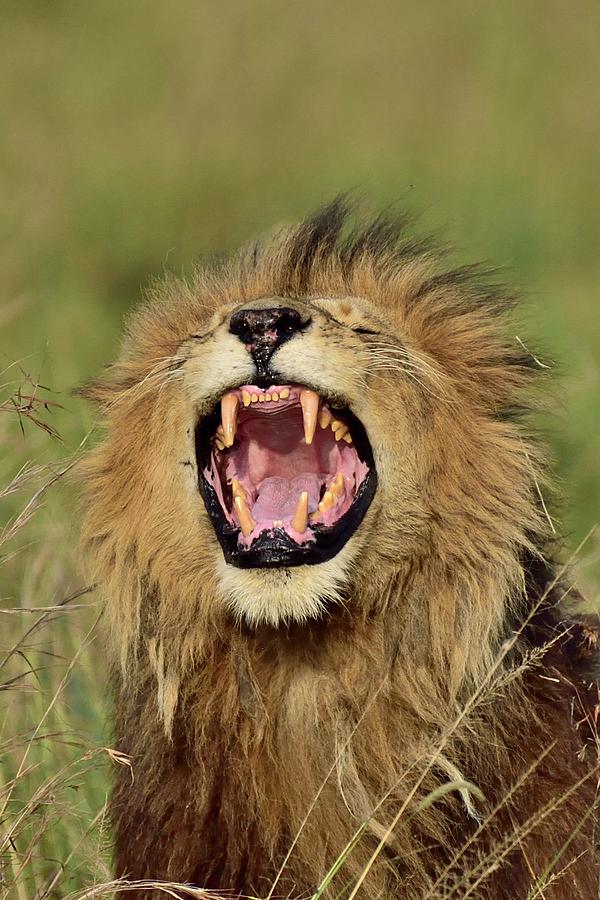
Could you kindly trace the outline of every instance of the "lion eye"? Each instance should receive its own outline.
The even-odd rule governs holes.
[[[351,329],[356,333],[370,335],[376,335],[379,333],[375,331],[367,328],[361,327],[355,327]]]

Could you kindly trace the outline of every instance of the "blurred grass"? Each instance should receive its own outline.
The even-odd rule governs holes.
[[[166,270],[184,273],[204,254],[226,250],[280,222],[294,220],[341,190],[355,189],[375,207],[395,202],[419,213],[423,229],[437,229],[459,247],[462,260],[482,259],[505,265],[526,296],[519,336],[560,374],[548,393],[552,416],[541,419],[556,454],[560,491],[566,496],[561,526],[571,550],[600,517],[600,369],[598,160],[600,147],[598,36],[600,6],[590,0],[529,2],[404,4],[386,0],[340,4],[173,0],[167,4],[24,0],[3,6],[0,39],[0,99],[4,123],[0,139],[0,368],[4,399],[20,380],[15,360],[50,389],[44,396],[63,405],[46,415],[64,442],[54,441],[26,421],[24,438],[14,418],[0,420],[0,484],[6,484],[26,459],[42,464],[74,453],[93,424],[93,412],[72,396],[73,388],[115,356],[123,313],[136,302],[147,279]],[[75,559],[77,529],[70,487],[46,493],[42,508],[6,549],[0,594],[9,608],[54,605],[82,586]],[[26,760],[39,766],[11,792],[8,812],[13,818],[37,786],[66,764],[107,743],[101,649],[87,645],[44,723],[45,731],[76,736],[34,742]],[[39,895],[105,803],[106,771],[94,759],[75,763],[82,771],[54,791],[55,813],[42,803],[15,842],[12,859],[25,864],[24,897]],[[13,678],[26,667],[1,717],[0,743],[32,733],[93,621],[95,608],[53,614],[36,629],[7,665]],[[95,857],[85,837],[52,896],[91,882],[93,865],[103,879],[105,829],[101,819],[94,832]],[[31,622],[31,612],[2,615],[2,654],[6,654]],[[20,748],[2,751],[5,783],[18,772]],[[580,579],[593,594],[599,570],[582,565]],[[16,493],[4,498],[8,516],[15,511]]]

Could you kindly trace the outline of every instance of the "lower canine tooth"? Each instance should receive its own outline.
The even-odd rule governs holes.
[[[300,400],[302,409],[305,440],[306,444],[311,444],[315,433],[319,408],[319,395],[315,392],[311,390],[303,388],[300,393]]]
[[[247,495],[245,490],[237,479],[232,479],[232,494],[234,498],[239,496],[246,501]]]
[[[244,499],[240,494],[234,497],[234,504],[242,532],[247,537],[250,535],[256,526],[256,523]]]
[[[237,424],[237,414],[239,403],[237,393],[230,392],[224,395],[221,401],[221,417],[224,436],[224,442],[227,447],[231,447],[234,442]]]
[[[291,521],[291,525],[298,533],[305,533],[308,523],[308,492],[304,491],[300,495],[297,507],[293,517]]]

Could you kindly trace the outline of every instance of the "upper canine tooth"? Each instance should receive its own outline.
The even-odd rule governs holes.
[[[319,415],[319,423],[321,428],[323,429],[327,428],[330,423],[332,419],[332,415],[330,411],[326,408],[322,408]]]
[[[291,521],[291,525],[298,533],[305,533],[308,523],[308,492],[304,491],[301,494],[293,517]]]
[[[311,390],[303,388],[300,393],[300,399],[303,415],[303,420],[305,439],[306,444],[311,444],[313,440],[316,428],[320,399],[318,394]]]
[[[234,504],[242,532],[247,537],[250,535],[256,526],[256,523],[243,497],[239,494],[234,497]]]
[[[236,392],[230,392],[223,396],[221,402],[221,415],[224,437],[224,442],[227,447],[231,447],[234,442],[237,424],[237,413],[239,404],[239,400]]]
[[[251,402],[251,398],[250,393],[244,390],[242,392],[242,398],[244,406],[245,407],[249,406]]]

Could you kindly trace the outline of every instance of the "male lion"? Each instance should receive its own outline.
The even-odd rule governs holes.
[[[441,255],[404,236],[403,225],[383,217],[353,230],[344,201],[335,202],[304,223],[197,273],[192,286],[170,279],[132,316],[118,362],[85,392],[103,407],[108,436],[87,460],[85,544],[107,602],[117,745],[133,766],[119,775],[112,799],[118,876],[173,881],[260,897],[325,897],[402,898],[596,898],[600,875],[595,847],[597,664],[597,620],[566,613],[561,572],[548,561],[548,523],[538,487],[540,460],[517,414],[538,364],[504,328],[505,297],[472,268],[447,271]],[[146,885],[136,896],[157,895]]]

